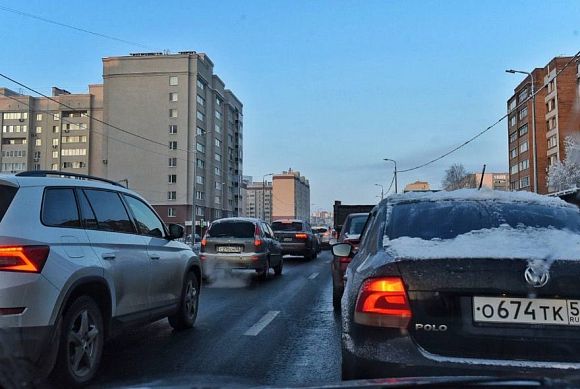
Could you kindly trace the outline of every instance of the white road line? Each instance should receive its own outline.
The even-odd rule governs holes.
[[[312,280],[316,278],[319,274],[320,273],[316,272],[312,274],[307,278],[311,280]]]
[[[276,316],[281,312],[279,311],[269,311],[257,322],[244,333],[244,335],[249,336],[257,336],[268,324],[274,320]]]

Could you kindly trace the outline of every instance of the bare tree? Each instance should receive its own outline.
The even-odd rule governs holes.
[[[564,139],[565,152],[566,156],[563,162],[557,161],[550,166],[548,174],[548,187],[552,190],[558,191],[580,187],[580,145],[576,139],[570,136],[569,136]]]
[[[469,173],[466,170],[462,164],[454,164],[445,171],[445,176],[442,182],[443,188],[448,191],[460,189],[465,188],[475,187],[475,181],[473,176]]]

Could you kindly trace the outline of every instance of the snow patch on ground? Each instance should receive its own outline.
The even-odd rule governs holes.
[[[580,260],[580,234],[569,231],[550,228],[512,228],[506,225],[497,228],[477,230],[446,240],[437,239],[425,240],[418,238],[403,237],[392,240],[385,239],[383,243],[387,251],[392,255],[399,258],[424,259],[447,258],[516,258],[547,261],[549,263],[555,260]]]

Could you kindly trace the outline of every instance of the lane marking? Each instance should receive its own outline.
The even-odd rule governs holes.
[[[333,259],[332,259],[325,261],[325,263],[329,264],[333,262]]]
[[[312,280],[316,278],[319,274],[320,273],[316,272],[312,274],[307,278],[311,280]]]
[[[280,312],[281,311],[269,311],[257,322],[244,333],[244,335],[249,336],[256,336],[267,326],[273,321]]]

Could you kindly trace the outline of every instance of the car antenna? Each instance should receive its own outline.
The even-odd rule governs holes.
[[[486,164],[484,164],[483,167],[481,176],[479,185],[478,190],[481,190],[483,182],[485,172],[486,168]]]

